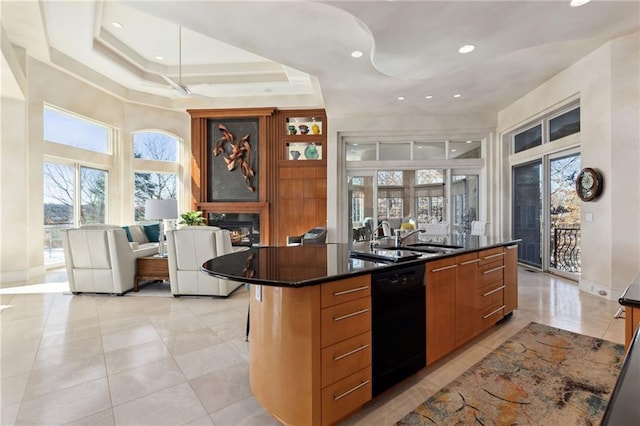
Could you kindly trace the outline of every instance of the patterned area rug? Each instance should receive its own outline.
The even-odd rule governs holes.
[[[531,323],[506,342],[399,421],[396,425],[511,425],[520,424],[543,425],[596,425],[600,423],[621,367],[624,356],[624,346],[607,341],[558,329],[535,323]]]

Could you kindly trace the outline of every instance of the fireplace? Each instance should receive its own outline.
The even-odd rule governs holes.
[[[234,246],[252,246],[260,243],[260,214],[235,213],[208,213],[208,225],[212,226],[216,226],[230,231],[232,244]]]

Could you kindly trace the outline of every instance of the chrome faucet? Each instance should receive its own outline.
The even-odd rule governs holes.
[[[416,233],[421,232],[425,232],[425,230],[421,229],[417,229],[413,230],[404,236],[402,237],[400,236],[401,230],[396,228],[395,233],[395,246],[396,248],[400,248],[402,243],[409,237]]]

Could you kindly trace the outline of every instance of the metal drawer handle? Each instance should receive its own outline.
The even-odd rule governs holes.
[[[474,259],[472,260],[463,262],[459,265],[465,265],[478,262],[481,260],[479,259]]]
[[[359,287],[343,291],[333,293],[334,296],[338,296],[355,292],[365,290],[369,288],[369,286],[361,286],[363,287]]]
[[[360,347],[346,353],[338,356],[334,356],[334,361],[337,361],[346,357],[352,355],[369,347],[368,343]]]
[[[456,265],[453,265],[449,266],[438,268],[431,270],[431,272],[437,272],[450,269],[455,268],[458,266]]]
[[[498,257],[504,256],[504,252],[500,253],[484,257],[483,259],[490,259]]]
[[[519,246],[515,245],[510,245],[512,246],[508,246],[505,248],[509,250],[517,248]]]
[[[506,306],[507,305],[502,305],[502,306],[498,308],[492,312],[484,316],[483,315],[483,319],[486,319],[491,316],[497,313],[501,310],[505,308]]]
[[[485,297],[503,289],[507,286],[503,285],[499,287],[484,294],[483,293],[483,297]]]
[[[494,268],[490,270],[482,272],[484,273],[482,274],[488,274],[505,268],[505,267],[503,264],[502,266]]]
[[[365,313],[369,311],[369,309],[367,308],[349,314],[338,317],[334,317],[334,322],[340,321],[351,317]]]
[[[338,401],[340,399],[361,388],[366,385],[371,381],[367,380],[360,383],[360,384],[349,390],[337,396],[334,395],[334,401]]]

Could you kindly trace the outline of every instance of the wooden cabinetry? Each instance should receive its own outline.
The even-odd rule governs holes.
[[[321,334],[322,356],[321,368],[323,373],[322,392],[322,424],[332,424],[359,408],[371,399],[372,392],[371,347],[371,313],[370,276],[366,276],[340,281],[322,286]]]
[[[459,256],[455,258],[457,263],[455,283],[456,291],[456,327],[455,331],[456,341],[456,346],[459,346],[470,340],[477,335],[479,321],[477,313],[476,299],[476,295],[478,283],[478,253],[476,252]]]
[[[426,263],[426,284],[427,358],[427,364],[434,362],[455,349],[456,345],[456,271],[457,267],[456,258],[448,258]]]
[[[433,363],[494,325],[517,307],[517,246],[497,247],[426,263],[427,319],[427,364]]]
[[[479,279],[477,297],[477,303],[479,319],[479,332],[483,331],[490,327],[503,318],[505,313],[504,298],[504,271],[505,267],[504,262],[504,251],[503,247],[498,247],[479,252]]]
[[[505,286],[504,294],[505,308],[505,314],[509,314],[518,308],[518,273],[517,269],[518,249],[517,243],[509,246],[504,247],[505,255],[504,263],[505,262],[504,282]]]
[[[274,207],[276,222],[277,245],[285,245],[287,236],[301,235],[313,227],[326,226],[327,218],[326,132],[327,124],[325,110],[284,110],[277,113],[278,131],[277,139],[278,161],[277,165],[278,187]]]
[[[628,350],[634,335],[635,331],[640,325],[640,308],[628,306],[625,306],[625,348]]]
[[[261,287],[260,301],[256,299],[255,285],[251,291],[251,387],[258,401],[272,414],[286,424],[304,424],[308,425],[333,424],[356,410],[371,399],[371,298],[370,275],[363,275],[322,285],[296,288]]]
[[[326,141],[327,121],[325,111],[321,109],[305,110],[278,110],[274,108],[247,108],[243,109],[220,109],[190,110],[192,135],[191,146],[192,193],[191,204],[193,209],[204,211],[205,219],[211,214],[215,216],[259,215],[259,242],[264,245],[285,245],[287,235],[301,235],[315,226],[326,226],[327,209],[326,196]],[[224,125],[233,133],[237,133],[241,130],[232,130],[232,125],[240,126],[243,134],[233,134],[236,140],[242,138],[247,127],[251,129],[250,138],[251,155],[246,157],[255,175],[246,186],[238,165],[232,172],[225,163],[222,168],[215,164],[223,161],[223,155],[213,155],[213,147],[220,137],[219,125]],[[295,128],[295,135],[290,128]]]

